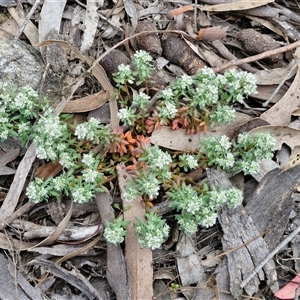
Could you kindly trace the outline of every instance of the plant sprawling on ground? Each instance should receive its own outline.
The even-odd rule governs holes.
[[[26,193],[30,201],[41,202],[55,196],[59,202],[64,195],[72,197],[75,202],[81,203],[93,200],[96,192],[107,191],[116,180],[115,165],[123,161],[133,178],[128,182],[122,197],[130,203],[140,196],[148,208],[164,197],[169,199],[170,207],[178,212],[175,217],[182,231],[189,235],[196,233],[199,226],[208,227],[216,223],[218,207],[225,205],[235,207],[242,202],[242,192],[234,187],[227,190],[193,182],[188,176],[188,172],[198,168],[214,167],[227,171],[242,172],[252,175],[259,171],[258,160],[271,159],[275,148],[275,139],[269,133],[259,133],[251,135],[247,133],[240,134],[236,141],[230,141],[226,135],[208,137],[199,142],[199,151],[195,153],[185,153],[178,151],[172,151],[150,144],[148,139],[152,131],[163,126],[168,126],[174,130],[185,129],[188,135],[208,130],[208,126],[231,123],[235,116],[234,103],[243,103],[245,98],[256,91],[254,76],[248,73],[231,70],[217,76],[212,69],[205,67],[194,76],[183,75],[159,93],[154,107],[148,107],[151,93],[151,74],[155,69],[152,58],[146,51],[138,51],[133,57],[134,70],[128,65],[120,65],[114,79],[116,83],[116,96],[120,105],[118,115],[122,126],[113,130],[98,119],[92,118],[78,125],[72,115],[64,114],[56,116],[47,99],[39,96],[31,87],[13,88],[4,83],[0,84],[0,138],[3,142],[9,137],[19,138],[23,146],[30,141],[35,142],[37,158],[61,164],[60,175],[45,180],[36,178],[28,184]],[[169,227],[165,220],[150,210],[145,215],[146,222],[138,219],[135,228],[141,247],[158,248],[168,236]],[[112,244],[122,243],[128,223],[119,216],[112,222],[106,222],[104,237]],[[132,94],[130,85],[140,86],[140,92]],[[95,154],[95,147],[100,144],[104,148]]]

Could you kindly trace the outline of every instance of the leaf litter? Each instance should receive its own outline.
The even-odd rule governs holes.
[[[114,86],[110,79],[112,74],[98,63],[115,48],[121,49],[128,58],[139,48],[147,49],[154,57],[167,59],[166,68],[154,78],[163,86],[177,75],[171,71],[180,68],[191,75],[205,65],[212,66],[217,73],[230,67],[245,68],[256,74],[259,93],[248,99],[230,126],[210,128],[207,132],[188,136],[182,130],[173,131],[168,128],[157,129],[152,133],[151,142],[174,151],[197,151],[199,137],[224,133],[232,138],[240,131],[271,132],[276,136],[278,158],[284,147],[290,148],[287,160],[276,169],[262,174],[260,179],[240,177],[245,195],[245,206],[233,211],[219,211],[219,225],[201,230],[191,238],[170,234],[170,246],[152,251],[139,248],[131,227],[123,249],[106,244],[101,235],[101,226],[114,212],[111,207],[112,202],[122,204],[120,193],[124,187],[123,178],[129,175],[119,168],[119,186],[112,190],[114,197],[98,194],[96,200],[98,208],[85,205],[57,203],[61,215],[59,223],[46,213],[52,202],[39,205],[27,203],[23,191],[32,167],[37,170],[33,144],[24,150],[13,144],[0,144],[1,193],[5,195],[0,210],[2,231],[0,241],[2,252],[8,254],[16,267],[23,267],[22,273],[34,277],[33,270],[39,268],[49,285],[35,282],[35,286],[49,297],[84,295],[89,299],[174,299],[181,297],[185,299],[242,299],[248,295],[255,299],[270,299],[274,296],[280,299],[294,299],[297,291],[298,272],[296,260],[291,259],[300,251],[297,247],[286,244],[276,258],[272,257],[258,270],[261,262],[298,226],[299,194],[298,188],[300,147],[299,129],[292,124],[299,116],[299,43],[295,38],[300,21],[298,15],[299,9],[293,1],[198,1],[199,10],[191,1],[185,1],[186,7],[171,1],[153,3],[149,1],[104,1],[81,3],[62,2],[54,5],[51,1],[23,2],[18,6],[7,0],[0,4],[7,8],[1,10],[0,36],[1,42],[16,37],[40,51],[42,55],[54,53],[47,57],[48,69],[42,82],[45,87],[51,81],[52,92],[56,89],[59,93],[52,98],[57,112],[70,112],[87,116],[93,111],[102,109],[107,102],[110,108],[110,123],[113,128],[118,125],[118,106],[114,97]],[[27,242],[22,221],[38,223],[44,231],[39,237]],[[209,174],[204,170],[202,178],[206,176],[210,185],[216,177],[223,185],[236,183],[231,175],[221,173]],[[130,213],[124,211],[124,216],[134,222],[144,209],[139,202],[132,207]],[[53,176],[59,171],[59,166],[44,165],[38,174],[42,177]],[[76,240],[70,238],[77,229],[85,233]],[[59,244],[63,250],[71,249],[74,253],[51,250]],[[65,292],[55,287],[55,283],[64,282]],[[27,259],[17,256],[18,252],[27,250]],[[51,29],[60,34],[54,38],[48,35]],[[4,296],[15,292],[7,287]],[[254,269],[258,271],[245,283]],[[52,228],[52,232],[45,234],[47,227]],[[94,232],[85,232],[85,228],[91,228]],[[71,243],[78,245],[77,249],[72,249]],[[112,68],[118,67],[111,60]]]

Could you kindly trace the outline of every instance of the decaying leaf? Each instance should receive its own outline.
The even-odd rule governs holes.
[[[99,2],[97,1],[91,1],[87,0],[87,6],[85,14],[84,27],[84,33],[82,42],[81,47],[80,49],[82,53],[85,53],[92,45],[93,44],[95,35],[97,30],[99,17],[97,11],[99,7]]]
[[[256,73],[254,74],[256,81],[257,85],[267,85],[280,84],[284,79],[287,80],[291,78],[296,74],[297,70],[298,69],[294,68],[296,61],[293,59],[289,64],[289,65],[285,67],[275,68],[268,70],[260,70]],[[298,58],[299,58],[300,50],[298,47],[295,53],[295,57],[296,56],[298,52]]]
[[[60,29],[63,11],[64,11],[65,5],[67,1],[65,0],[57,2],[54,6],[52,0],[45,0],[43,4],[42,9],[40,14],[40,18],[38,31],[39,35],[39,42],[45,41],[46,37],[49,33],[51,29],[55,29],[58,32],[60,32]],[[46,51],[42,47],[41,52],[42,52]]]
[[[142,205],[142,198],[138,196],[134,201],[130,203],[131,207],[129,210],[124,211],[124,220],[131,221],[127,228],[128,233],[125,238],[125,255],[128,266],[131,284],[131,291],[132,299],[136,299],[151,300],[153,296],[153,291],[152,282],[153,278],[152,257],[152,251],[148,248],[141,248],[138,242],[138,239],[135,233],[134,226],[137,218],[144,220],[145,209]],[[126,168],[122,163],[117,166],[118,177],[121,194],[123,194],[126,184],[130,176],[127,172]],[[123,199],[123,207],[128,206],[128,202]]]
[[[62,170],[62,166],[60,165],[58,161],[56,162],[50,162],[45,164],[38,168],[38,169],[36,172],[35,176],[43,179],[44,180],[48,179],[47,178],[56,176]]]
[[[177,266],[181,282],[183,286],[187,286],[191,284],[197,283],[203,280],[205,275],[204,274],[204,270],[200,262],[200,258],[195,248],[194,243],[191,238],[184,234],[182,234],[180,239],[177,243],[176,247],[177,257],[176,262],[177,260]]]

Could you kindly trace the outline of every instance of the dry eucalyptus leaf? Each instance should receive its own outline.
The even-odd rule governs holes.
[[[45,164],[38,168],[36,173],[35,176],[43,179],[44,180],[45,180],[50,177],[53,177],[59,173],[62,169],[62,167],[58,161],[54,162],[50,162]]]
[[[195,247],[193,240],[185,234],[182,235],[176,246],[176,253],[177,253],[176,257],[177,267],[182,285],[185,286],[196,283],[203,280],[205,275],[204,276],[204,271],[201,265],[200,258]]]
[[[292,84],[288,90],[282,98],[274,105],[260,116],[260,118],[266,121],[272,125],[286,125],[290,123],[292,113],[300,107],[299,101],[300,93],[300,88],[299,90],[300,82],[300,63],[297,70],[297,74]]]
[[[151,143],[170,149],[180,151],[193,152],[198,151],[200,144],[200,140],[209,136],[216,135],[220,135],[224,134],[230,137],[233,136],[239,126],[253,119],[251,117],[245,114],[240,113],[236,113],[236,117],[229,125],[223,126],[217,126],[210,128],[208,132],[200,132],[199,134],[187,135],[186,130],[182,129],[177,130],[173,130],[169,127],[165,126],[160,129],[154,130],[150,138]]]
[[[274,0],[242,0],[236,2],[219,4],[210,6],[202,6],[201,9],[202,11],[215,12],[226,12],[231,11],[244,10],[253,8],[265,5],[266,4],[274,2]]]
[[[62,112],[65,113],[77,113],[88,112],[98,108],[104,105],[109,99],[109,93],[104,91],[100,91],[96,93],[92,95],[91,95],[78,99],[68,102]]]
[[[280,68],[276,68],[267,70],[262,70],[256,71],[258,72],[254,74],[256,80],[256,84],[259,85],[276,85],[281,83],[283,79],[287,80],[291,78],[296,74],[297,70],[296,68],[292,68],[295,66],[295,60],[293,59],[289,64],[288,66]]]
[[[60,33],[60,29],[62,17],[66,2],[66,0],[59,1],[55,2],[54,6],[52,0],[45,0],[43,4],[42,9],[40,14],[39,27],[38,32],[39,30],[39,41],[41,42],[45,40],[47,36],[51,29],[56,29],[58,33],[59,31]]]
[[[137,11],[132,0],[123,0],[123,5],[124,3],[125,10],[127,14],[131,19],[132,26],[135,28],[136,28],[138,21],[137,15]]]

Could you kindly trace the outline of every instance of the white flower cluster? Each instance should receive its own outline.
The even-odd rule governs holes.
[[[231,122],[235,117],[235,109],[227,105],[220,105],[218,104],[216,109],[210,116],[212,122],[212,126],[215,124],[219,123],[222,124],[227,124]]]
[[[77,136],[77,138],[81,140],[85,139],[91,141],[95,143],[97,143],[99,142],[99,138],[100,120],[96,118],[91,117],[88,121],[80,124],[76,126],[75,132],[75,136]]]
[[[139,244],[143,247],[151,248],[149,249],[153,250],[159,248],[168,236],[170,228],[161,217],[151,211],[150,213],[145,213],[146,223],[139,219],[135,227],[135,231],[138,237]]]
[[[198,166],[198,162],[196,158],[192,155],[190,154],[186,154],[186,153],[179,156],[179,159],[182,165],[181,166],[184,170],[186,173],[188,170],[189,169],[194,169]]]
[[[162,104],[162,106],[158,106],[157,108],[158,112],[158,117],[159,115],[160,120],[173,119],[175,116],[178,110],[177,109],[175,103],[174,103],[170,101],[164,101]]]
[[[159,193],[160,185],[161,182],[157,179],[155,174],[151,173],[143,174],[141,177],[136,179],[137,185],[137,187],[141,194],[145,194],[146,195],[151,199],[153,199],[157,197]]]
[[[175,216],[181,229],[188,235],[191,235],[197,232],[198,226],[207,227],[213,226],[216,222],[217,218],[217,209],[224,204],[231,208],[241,204],[243,198],[240,190],[233,188],[226,190],[218,190],[214,189],[210,191],[207,187],[205,192],[202,194],[198,194],[191,185],[186,185],[183,183],[180,187],[172,188],[167,194],[170,200],[170,206],[181,213]]]
[[[215,165],[224,169],[227,170],[234,166],[235,160],[233,155],[230,151],[232,144],[227,136],[223,135],[221,136],[215,136],[207,138],[208,139],[201,140],[200,145],[201,143],[200,151],[206,155],[209,159],[209,166]]]
[[[35,203],[38,203],[48,199],[48,194],[47,183],[45,183],[42,179],[38,178],[36,178],[35,181],[30,182],[26,190],[26,194],[30,200],[31,201]]]
[[[149,96],[146,94],[142,92],[140,92],[133,100],[132,104],[135,106],[136,106],[140,109],[145,110],[147,106],[148,103],[149,105],[150,96]]]
[[[124,218],[120,217],[111,222],[106,221],[106,227],[103,235],[106,240],[110,243],[114,245],[116,245],[121,243],[124,241],[124,237],[125,237],[127,233],[126,226],[130,223],[127,221],[123,221],[123,219]]]
[[[136,119],[135,109],[131,108],[120,108],[117,114],[119,119],[125,124],[123,125],[128,125],[130,126],[134,124],[134,122]]]
[[[64,144],[68,135],[68,131],[67,126],[64,122],[60,120],[59,116],[53,116],[52,111],[50,109],[44,113],[46,114],[40,118],[34,128],[33,136],[34,135],[33,141],[34,141],[36,145],[36,153],[37,157],[41,159],[45,159],[55,161],[64,150],[68,146],[64,145]],[[59,151],[60,148],[63,151]]]

